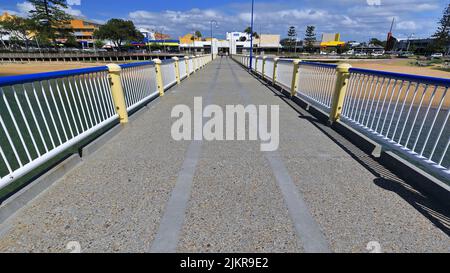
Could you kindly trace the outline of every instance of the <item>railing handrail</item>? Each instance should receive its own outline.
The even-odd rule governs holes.
[[[122,64],[118,65],[122,68],[130,68],[144,66],[149,65],[153,65],[155,64],[154,61],[146,61],[144,62],[137,62]]]
[[[0,77],[0,101],[1,105],[0,118],[0,128],[2,136],[6,138],[5,145],[0,145],[0,190],[45,164],[56,156],[98,132],[113,122],[128,123],[128,115],[158,96],[164,96],[164,91],[176,84],[180,84],[180,68],[178,64],[186,60],[179,61],[175,59],[160,61],[149,61],[121,64],[110,64],[105,66],[14,76]],[[205,66],[211,60],[209,55],[200,55],[190,58],[193,70],[182,71],[185,80],[184,74],[191,74]],[[185,64],[182,69],[186,70]]]
[[[80,69],[64,70],[60,71],[39,73],[23,75],[11,76],[0,77],[0,87],[19,84],[29,83],[39,81],[55,79],[62,78],[79,75],[87,74],[91,73],[104,72],[108,70],[107,66],[97,66],[99,67],[85,68]]]
[[[337,68],[338,65],[336,64],[331,64],[318,62],[302,61],[301,60],[300,65],[304,65],[317,66],[331,68]]]
[[[393,72],[381,71],[368,69],[358,68],[350,68],[350,73],[357,73],[362,74],[379,76],[392,78],[409,81],[427,84],[438,85],[447,87],[450,86],[450,79],[444,78],[435,77],[418,75],[401,73]]]
[[[162,64],[170,64],[175,62],[175,60],[171,59],[164,59],[166,60],[162,60]]]
[[[306,61],[299,59],[279,59],[275,62],[269,64],[273,71],[268,70],[267,63],[256,58],[258,66],[252,66],[252,71],[256,74],[291,93],[292,97],[299,96],[309,104],[314,105],[329,115],[330,124],[340,120],[353,126],[359,131],[373,137],[387,149],[394,147],[406,158],[412,162],[419,160],[421,166],[425,166],[428,171],[450,180],[450,140],[448,135],[450,131],[450,105],[448,101],[450,97],[450,78],[443,78],[357,68],[352,68],[350,64],[340,63],[339,65],[310,60]],[[244,66],[248,66],[249,56],[241,55],[232,56]],[[306,71],[306,66],[310,66],[310,71]],[[278,65],[284,62],[283,69]]]

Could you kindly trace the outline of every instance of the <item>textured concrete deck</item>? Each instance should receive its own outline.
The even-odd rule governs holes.
[[[244,71],[240,66],[228,59],[218,59],[155,102],[100,150],[90,156],[78,167],[34,200],[0,227],[0,252],[66,252],[66,243],[78,240],[83,252],[366,252],[370,241],[378,241],[384,252],[450,252],[448,211],[409,187],[402,181],[327,127]],[[177,142],[171,139],[171,109],[181,103],[192,107],[195,96],[202,96],[205,104],[229,105],[244,104],[280,105],[280,149],[273,153],[261,153],[259,142],[249,141]]]

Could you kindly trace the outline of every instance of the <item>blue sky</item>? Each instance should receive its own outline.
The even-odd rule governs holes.
[[[255,14],[255,30],[259,32],[280,34],[285,37],[289,26],[293,25],[297,27],[300,39],[302,38],[307,24],[311,24],[317,26],[317,32],[319,39],[322,32],[341,32],[343,40],[367,41],[371,37],[385,39],[393,17],[397,20],[394,31],[396,37],[406,37],[414,34],[415,37],[428,37],[433,34],[444,9],[449,4],[448,0],[322,0],[271,0],[256,0]],[[68,12],[74,15],[85,17],[103,22],[113,17],[133,20],[136,25],[150,29],[161,30],[176,38],[181,35],[194,30],[201,30],[205,36],[209,36],[209,21],[215,18],[219,23],[219,27],[215,31],[217,36],[223,38],[227,31],[242,31],[250,23],[250,0],[158,0],[131,0],[127,1],[107,0],[67,0],[71,5]],[[24,15],[29,9],[29,4],[23,0],[0,0],[0,12],[7,11]]]

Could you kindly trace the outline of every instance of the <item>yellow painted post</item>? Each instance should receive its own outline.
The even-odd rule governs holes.
[[[266,61],[267,57],[265,56],[263,56],[262,59],[262,79],[266,78],[265,77],[265,69]]]
[[[179,65],[179,58],[177,57],[172,57],[172,58],[175,62],[174,61],[175,67],[175,73],[178,86],[181,82],[180,74]]]
[[[294,60],[293,63],[294,67],[293,69],[293,73],[291,87],[291,95],[292,97],[296,96],[297,92],[299,77],[299,69],[301,61],[302,60]]]
[[[277,71],[278,65],[278,61],[281,59],[279,58],[275,58],[274,61],[273,75],[272,80],[273,78],[272,85],[275,86],[276,84]]]
[[[121,72],[121,67],[115,63],[107,65],[109,73],[108,78],[109,76],[110,82],[112,95],[115,108],[116,111],[119,116],[119,120],[122,125],[128,123],[128,114],[126,105],[125,98],[120,76]]]
[[[347,89],[349,79],[350,75],[349,71],[352,66],[345,63],[338,65],[337,70],[337,77],[335,89],[333,96],[330,117],[330,122],[331,124],[339,120],[340,118]]]
[[[187,56],[184,57],[186,68],[187,77],[190,77],[189,62],[189,57]]]
[[[161,67],[162,61],[159,59],[154,59],[155,66],[156,78],[158,88],[160,96],[164,96],[164,86],[163,82],[162,71]]]

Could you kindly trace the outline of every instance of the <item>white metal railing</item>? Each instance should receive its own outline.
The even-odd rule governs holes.
[[[47,73],[18,77],[3,78],[0,84],[0,124],[2,129],[0,133],[0,152],[1,158],[0,189],[6,186],[16,179],[21,177],[79,141],[89,136],[117,118],[112,101],[106,66],[97,68],[66,71],[62,73]]]
[[[132,111],[146,101],[150,100],[158,96],[159,93],[156,82],[156,74],[154,64],[153,62],[144,62],[140,63],[135,63],[119,65],[122,67],[121,80],[124,92],[127,109],[128,111]]]
[[[188,61],[189,72],[192,73],[194,70],[194,66],[193,61],[194,60],[190,59]]]
[[[163,80],[164,88],[166,89],[175,84],[176,84],[177,80],[176,81],[175,66],[175,62],[172,60],[167,60],[169,61],[164,61],[162,65],[161,65]]]
[[[423,159],[442,168],[447,172],[450,166],[449,154],[450,140],[450,129],[448,125],[450,114],[450,95],[448,91],[450,80],[435,78],[393,73],[360,69],[350,69],[350,80],[342,114],[343,119],[359,126],[362,130],[367,131],[396,146],[402,150],[418,158]]]
[[[108,66],[8,77],[0,77],[0,190],[45,164],[50,160],[63,153],[95,133],[106,129],[108,125],[122,120],[117,95],[122,98],[125,114],[132,111],[160,94],[157,85],[157,70],[154,62],[141,62],[112,66]],[[160,72],[165,90],[177,82],[175,60],[162,62]],[[199,68],[212,60],[209,56],[189,57],[188,62],[193,67],[193,59]],[[188,77],[184,58],[178,62],[181,79]],[[188,73],[193,73],[194,69],[190,69]]]
[[[295,79],[294,60],[278,59],[276,63],[270,58],[264,62],[264,76],[271,80],[270,75],[276,66],[274,83],[314,105],[318,106],[330,115],[330,120],[335,120],[334,114],[352,127],[384,144],[386,148],[395,150],[405,157],[424,166],[429,170],[436,170],[450,179],[450,96],[449,91],[450,79],[428,77],[355,68],[346,69],[348,76],[348,83],[344,80],[338,84],[339,77],[344,77],[343,72],[338,73],[339,69],[337,65],[331,64],[300,61]],[[248,67],[248,56],[234,54],[233,58],[244,66]],[[255,57],[253,61],[253,71],[257,73],[262,70],[263,58],[259,57],[255,66]],[[339,105],[341,96],[343,96],[342,105]],[[289,90],[295,85],[297,90]],[[346,91],[342,92],[344,86]]]
[[[329,64],[314,63],[304,62],[300,62],[299,71],[298,95],[305,97],[307,100],[311,100],[324,107],[328,110],[331,108],[333,95],[335,89],[336,81],[336,69],[337,65]]]
[[[279,60],[277,67],[276,76],[277,82],[287,88],[290,88],[291,86],[293,74],[293,70],[294,66],[292,60]]]
[[[265,63],[264,76],[266,78],[273,80],[274,63],[274,59],[266,59]]]
[[[262,73],[263,63],[263,59],[261,58],[256,58],[256,72],[260,74]]]
[[[181,81],[182,80],[187,77],[187,71],[186,64],[184,59],[181,59],[179,63],[180,77]]]

